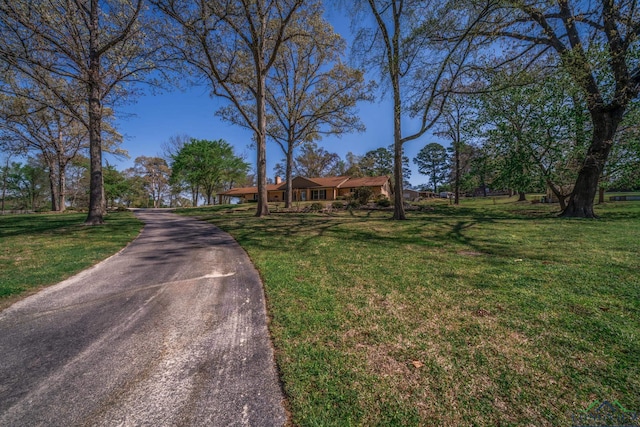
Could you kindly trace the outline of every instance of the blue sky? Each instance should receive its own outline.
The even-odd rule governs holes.
[[[119,112],[129,117],[118,120],[117,128],[126,137],[121,147],[129,152],[130,160],[120,160],[107,156],[106,160],[121,170],[131,167],[135,158],[139,156],[155,156],[161,154],[163,144],[173,136],[185,134],[198,139],[224,139],[235,147],[237,154],[244,155],[246,160],[254,166],[256,159],[255,150],[249,147],[252,135],[249,130],[225,122],[215,116],[216,110],[223,105],[222,99],[210,98],[207,87],[195,87],[182,91],[169,91],[159,95],[148,95],[137,98],[136,102],[119,108]],[[392,116],[392,102],[389,96],[383,99],[378,98],[374,103],[362,103],[359,107],[359,114],[367,130],[362,133],[345,134],[340,137],[326,137],[317,144],[330,152],[335,152],[343,158],[350,151],[358,155],[380,147],[387,147],[393,143]],[[349,22],[341,11],[329,10],[326,14],[327,18],[345,39],[350,40]],[[273,179],[273,168],[284,156],[280,148],[275,143],[269,142],[267,146],[267,175]],[[423,146],[436,139],[428,134],[405,145],[405,154],[412,160]],[[410,183],[415,185],[426,182],[427,178],[418,173],[415,165],[411,161],[412,174]],[[379,78],[376,74],[368,76],[369,80]]]

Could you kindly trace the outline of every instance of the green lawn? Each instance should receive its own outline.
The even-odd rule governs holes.
[[[570,415],[596,400],[618,401],[629,410],[640,410],[640,202],[608,203],[597,208],[600,220],[556,219],[557,206],[515,202],[511,199],[476,199],[455,207],[442,200],[431,201],[425,211],[409,212],[407,221],[389,221],[390,213],[359,211],[328,214],[275,214],[263,219],[253,218],[253,204],[231,214],[227,208],[190,210],[230,232],[248,252],[264,279],[270,322],[278,363],[294,424],[304,426],[355,425],[546,426],[571,425]]]
[[[299,426],[360,425],[438,425],[519,426],[570,425],[570,415],[597,400],[617,401],[630,410],[640,411],[640,202],[608,203],[597,208],[601,220],[556,219],[557,207],[498,199],[463,200],[462,207],[449,206],[446,200],[433,200],[421,211],[410,211],[406,222],[389,221],[390,212],[346,211],[329,214],[274,214],[262,220],[252,217],[256,205],[188,210],[230,231],[249,253],[264,278],[272,336],[293,422]],[[0,305],[15,294],[56,282],[118,251],[137,234],[142,225],[128,212],[109,214],[105,226],[83,227],[85,214],[0,216]]]
[[[16,296],[43,286],[56,283],[98,262],[119,251],[139,233],[142,223],[135,218],[131,212],[108,213],[105,225],[90,227],[82,225],[87,215],[82,213],[14,215],[0,216],[0,301],[0,307],[5,306]]]

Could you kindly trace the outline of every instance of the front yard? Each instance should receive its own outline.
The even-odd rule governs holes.
[[[631,411],[640,409],[640,203],[630,202],[600,206],[601,220],[563,220],[555,217],[550,206],[489,199],[454,207],[434,200],[432,210],[408,213],[409,221],[389,221],[390,212],[364,211],[273,215],[258,220],[246,205],[238,211],[197,209],[189,212],[206,218],[232,234],[248,252],[264,279],[271,321],[270,327],[293,422],[297,425],[405,425],[554,426],[571,424],[571,416],[595,401],[617,401]]]
[[[231,233],[248,252],[264,278],[272,337],[293,423],[297,425],[413,425],[544,426],[571,425],[571,416],[596,401],[618,402],[630,411],[640,410],[640,202],[608,203],[597,208],[601,220],[556,219],[553,206],[502,199],[480,199],[455,207],[442,200],[430,200],[425,210],[408,212],[409,221],[391,222],[389,211],[339,210],[328,213],[276,213],[266,218],[254,218],[254,205],[222,206],[185,211],[209,220]],[[104,227],[83,227],[84,214],[12,216],[0,217],[0,307],[11,301],[10,295],[54,283],[119,250],[139,232],[141,225],[129,212],[110,214]]]

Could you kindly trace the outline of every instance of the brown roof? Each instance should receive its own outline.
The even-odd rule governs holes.
[[[386,176],[351,178],[347,176],[341,176],[339,177],[329,177],[313,178],[297,177],[292,180],[299,182],[298,185],[294,185],[294,188],[314,188],[318,187],[335,188],[353,188],[366,186],[373,187],[380,187],[385,185],[389,178]],[[234,188],[218,194],[230,196],[239,196],[249,194],[257,194],[257,187],[245,187],[241,188]],[[286,182],[278,184],[267,184],[267,191],[273,191],[286,190]]]
[[[343,183],[351,178],[344,176],[334,177],[312,178],[306,178],[309,180],[314,182],[320,187],[340,187],[342,183]]]
[[[387,176],[377,176],[373,177],[365,177],[351,178],[343,184],[339,186],[341,188],[369,187],[380,187],[385,185],[389,179]]]
[[[309,178],[305,177],[297,176],[292,179],[293,183],[293,188],[312,188],[321,187],[332,188],[337,187],[339,188],[341,184],[350,178],[346,176],[336,177]],[[286,181],[281,184],[279,188],[281,190],[286,190]]]
[[[243,187],[241,188],[233,188],[227,191],[218,193],[222,195],[234,196],[238,196],[246,194],[257,194],[257,187]],[[282,184],[267,184],[267,191],[277,191]]]

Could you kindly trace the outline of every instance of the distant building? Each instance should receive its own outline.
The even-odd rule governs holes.
[[[436,194],[430,191],[422,191],[410,189],[404,189],[403,192],[403,199],[413,201],[426,198],[432,198],[436,197]]]

